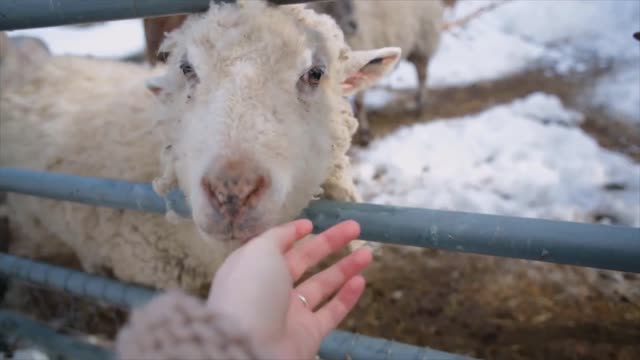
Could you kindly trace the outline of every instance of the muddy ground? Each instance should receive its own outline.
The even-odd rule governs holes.
[[[488,359],[640,359],[640,275],[517,260],[403,247],[385,246],[366,274],[369,285],[357,308],[340,327],[346,330]],[[640,162],[640,131],[609,115],[602,109],[591,106],[581,98],[581,91],[590,87],[594,80],[612,70],[614,64],[599,64],[584,72],[562,75],[551,73],[544,65],[501,79],[467,86],[430,90],[428,106],[420,118],[424,121],[476,113],[493,105],[507,103],[537,90],[557,95],[567,104],[587,114],[583,129],[595,137],[602,146],[628,155]],[[122,311],[96,307],[89,303],[52,292],[41,290],[29,292],[29,309],[57,328],[111,336],[126,315]],[[399,92],[397,101],[381,111],[373,112],[369,115],[375,136],[381,136],[401,126],[418,122],[418,116],[403,109],[412,92]],[[24,309],[25,299],[12,294],[4,304]]]

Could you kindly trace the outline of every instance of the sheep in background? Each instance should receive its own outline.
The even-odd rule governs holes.
[[[342,0],[338,1],[332,0],[321,0],[307,3],[307,7],[321,14],[326,14],[332,16],[343,32],[345,39],[348,39],[354,35],[358,29],[358,23],[355,15],[354,2],[353,0]]]
[[[148,213],[91,206],[14,194],[7,196],[12,234],[11,253],[46,260],[75,253],[85,271],[110,274],[120,279],[162,288],[178,286],[190,292],[205,291],[214,271],[228,253],[255,234],[297,216],[315,195],[341,201],[359,201],[346,153],[357,124],[346,97],[368,87],[391,70],[402,53],[398,47],[353,52],[344,42],[343,35],[332,19],[296,5],[271,7],[260,1],[212,6],[206,14],[194,15],[163,41],[160,50],[168,53],[167,65],[150,69],[144,65],[78,57],[51,57],[22,71],[31,75],[23,81],[3,88],[0,98],[0,165],[152,183],[161,195],[176,185],[185,193],[193,218],[169,223],[163,217]],[[0,80],[8,69],[0,65]]]
[[[49,57],[50,53],[47,45],[40,39],[28,36],[14,36],[10,38],[4,32],[0,32],[0,63],[5,69],[3,75],[0,79],[2,87],[8,87],[11,83],[25,81],[32,74],[21,71],[21,66],[36,64]]]
[[[430,60],[438,48],[442,31],[445,6],[453,7],[456,0],[427,0],[423,1],[407,0],[380,0],[372,1],[341,0],[335,1],[311,3],[307,6],[317,11],[328,14],[334,18],[343,28],[354,23],[357,31],[345,31],[345,37],[348,44],[355,50],[379,46],[386,43],[402,48],[403,58],[414,64],[418,77],[418,87],[415,99],[415,112],[420,113],[424,106],[427,94],[428,68]],[[368,145],[372,137],[364,103],[364,92],[355,95],[354,104],[355,112],[359,122],[359,127],[354,141],[364,146]]]

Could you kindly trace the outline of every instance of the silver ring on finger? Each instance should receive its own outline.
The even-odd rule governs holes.
[[[309,308],[309,305],[307,300],[304,296],[299,293],[296,292],[297,296],[299,299],[303,304],[306,308]]]

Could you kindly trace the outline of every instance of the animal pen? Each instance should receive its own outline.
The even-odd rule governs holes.
[[[353,219],[361,224],[361,239],[382,243],[429,248],[630,272],[640,273],[640,228],[580,223],[412,208],[315,200],[299,215],[312,220],[317,233],[343,220]],[[0,192],[11,192],[91,205],[164,214],[168,208],[187,218],[191,213],[181,193],[176,190],[166,198],[159,197],[149,184],[110,179],[85,177],[15,168],[0,168]],[[210,0],[161,1],[141,0],[84,1],[79,0],[25,0],[0,2],[0,31],[98,21],[126,19],[206,11]],[[159,290],[139,286],[17,257],[3,253],[0,257],[0,275],[125,308],[143,305],[157,294]],[[319,355],[324,359],[456,359],[467,357],[431,349],[335,330],[323,342]],[[0,333],[26,339],[58,358],[78,358],[107,359],[114,356],[110,350],[65,336],[42,324],[17,313],[0,310]],[[270,0],[277,4],[300,3],[306,0]]]

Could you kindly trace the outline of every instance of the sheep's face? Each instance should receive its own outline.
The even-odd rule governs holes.
[[[296,18],[302,14],[319,16],[309,11],[289,12],[280,9],[226,6],[212,9],[207,15],[190,19],[165,41],[172,45],[161,49],[169,52],[166,74],[149,82],[149,87],[158,96],[165,135],[170,143],[179,185],[188,198],[196,226],[204,237],[211,240],[234,240],[240,243],[272,226],[295,217],[319,191],[332,165],[331,128],[338,101],[346,101],[341,97],[389,69],[399,57],[399,49],[391,48],[366,52],[349,52],[352,56],[346,56],[341,36],[334,45],[328,40],[328,36]],[[334,24],[321,17],[319,26],[333,25],[332,29],[338,29]],[[348,68],[353,76],[345,78],[344,73]]]

